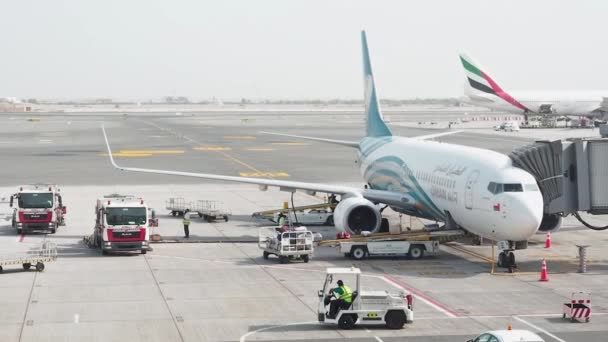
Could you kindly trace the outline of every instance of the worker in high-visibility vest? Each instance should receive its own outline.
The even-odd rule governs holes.
[[[186,209],[184,213],[183,221],[184,231],[185,238],[189,238],[189,225],[191,224],[190,217],[191,215],[188,209]]]
[[[340,309],[347,309],[351,306],[352,302],[352,292],[350,288],[344,284],[342,280],[338,280],[337,283],[338,287],[331,290],[330,294],[334,293],[335,299],[330,302],[330,306],[329,317],[331,318],[335,318],[337,314]]]
[[[282,213],[281,212],[278,216],[277,222],[279,226],[279,227],[283,227],[286,224],[287,220],[287,216]]]

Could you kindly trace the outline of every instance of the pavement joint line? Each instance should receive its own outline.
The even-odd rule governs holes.
[[[402,289],[410,292],[420,300],[426,304],[443,313],[448,317],[453,318],[461,316],[460,314],[441,303],[426,295],[420,291],[416,289],[410,285],[405,283],[404,282],[385,274],[383,278],[386,282],[392,285]]]
[[[491,263],[493,262],[492,259],[486,256],[476,252],[467,249],[463,247],[447,243],[443,245],[454,249],[461,252],[465,253],[483,260],[484,261]]]
[[[28,297],[27,303],[23,318],[23,321],[20,328],[18,341],[22,341],[23,331],[26,324],[26,321],[29,310],[31,303],[31,301],[37,278],[38,273],[37,270],[34,274],[34,275],[32,283]]]
[[[239,342],[244,342],[248,339],[247,338],[259,332],[276,329],[278,328],[291,326],[304,325],[319,325],[321,324],[317,321],[312,321],[308,322],[298,322],[285,324],[262,328],[252,331],[249,332],[245,334],[240,337]]]
[[[184,342],[185,340],[179,327],[178,323],[174,314],[173,313],[161,288],[158,280],[153,270],[147,257],[144,254],[144,259],[153,278],[160,295],[166,307],[168,312],[171,316],[171,318],[174,323],[176,329],[181,341]]]
[[[566,342],[566,341],[556,336],[544,329],[525,320],[517,316],[513,316],[514,319],[523,323],[550,337],[559,342]]]
[[[376,336],[373,337],[377,340],[376,341],[380,342],[384,342],[380,337]]]

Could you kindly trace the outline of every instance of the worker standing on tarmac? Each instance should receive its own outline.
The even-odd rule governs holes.
[[[278,216],[277,222],[279,226],[279,227],[283,227],[286,224],[287,220],[287,216],[282,213],[281,212]]]
[[[183,220],[184,232],[185,238],[189,238],[189,226],[191,222],[190,219],[191,214],[190,213],[188,209],[186,209],[184,213]]]
[[[333,289],[332,289],[330,293],[333,293],[336,298],[330,302],[330,309],[329,314],[330,318],[335,318],[337,314],[340,309],[348,309],[352,303],[352,292],[350,288],[344,285],[343,280],[338,280],[337,283],[338,287]]]

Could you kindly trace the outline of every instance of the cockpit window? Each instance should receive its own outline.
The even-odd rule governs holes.
[[[503,183],[490,182],[488,186],[488,191],[495,195],[505,192],[523,192],[524,190],[522,184],[516,183],[511,183],[501,184]],[[538,187],[534,184],[526,184],[526,191],[538,191]]]
[[[503,184],[500,183],[490,182],[488,186],[488,192],[489,190],[492,194],[496,194],[495,195],[503,192]]]
[[[538,184],[525,184],[525,186],[524,186],[526,191],[539,191],[539,189],[537,185]]]
[[[516,183],[512,183],[510,184],[504,184],[504,192],[523,192],[523,189],[522,184]]]

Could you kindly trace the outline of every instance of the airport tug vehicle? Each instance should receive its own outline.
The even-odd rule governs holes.
[[[149,223],[155,220],[148,218],[151,213],[143,199],[134,196],[128,195],[111,194],[97,200],[95,208],[96,222],[93,235],[88,242],[92,247],[99,247],[104,255],[110,252],[139,251],[144,255],[150,250],[149,241],[150,232],[149,227]]]
[[[284,264],[294,260],[301,260],[307,264],[314,251],[314,234],[305,227],[291,227],[285,230],[281,227],[264,227],[260,228],[259,233],[258,247],[263,251],[263,257],[266,261],[270,255],[276,255],[279,259],[280,263]]]
[[[23,185],[19,187],[19,191],[11,196],[9,204],[13,208],[12,225],[16,230],[19,235],[29,231],[49,231],[52,235],[60,225],[65,225],[64,217],[66,213],[66,207],[63,205],[60,190],[56,185],[48,184],[34,184],[32,185]],[[15,205],[15,199],[17,200]]]
[[[377,291],[361,290],[361,272],[359,268],[327,268],[323,289],[318,292],[319,301],[318,306],[318,319],[320,323],[337,325],[342,329],[351,329],[356,325],[384,325],[390,329],[400,329],[407,323],[412,323],[414,315],[413,308],[413,298],[411,294],[400,293],[392,294],[385,290]],[[346,285],[353,286],[352,301],[348,308],[341,308],[334,317],[329,317],[329,307],[333,297],[336,297],[331,289],[336,286],[337,280],[343,280]],[[349,281],[354,280],[354,284]]]

